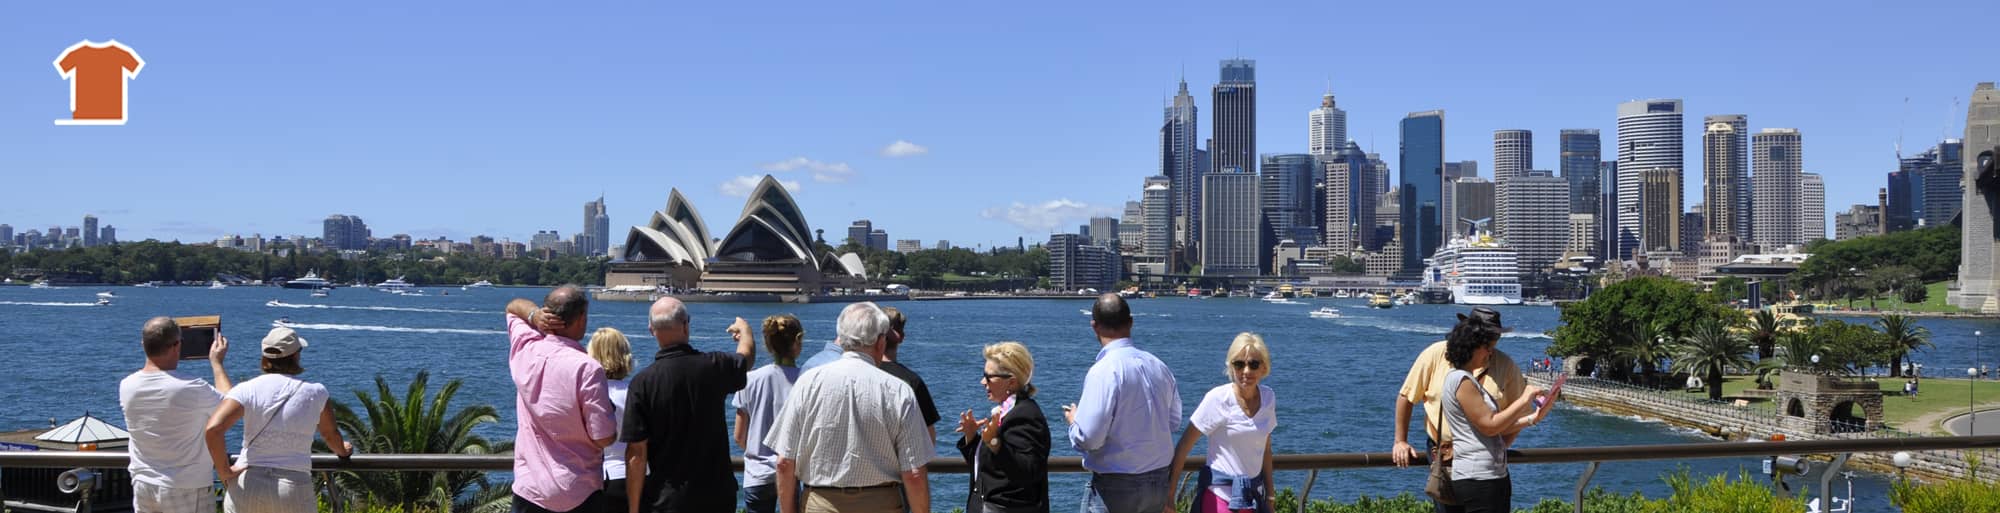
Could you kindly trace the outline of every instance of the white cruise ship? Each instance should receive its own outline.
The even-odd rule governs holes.
[[[1516,252],[1480,229],[1486,220],[1466,221],[1470,226],[1469,235],[1451,240],[1426,261],[1425,284],[1449,288],[1454,304],[1481,305],[1517,305],[1523,302]]]

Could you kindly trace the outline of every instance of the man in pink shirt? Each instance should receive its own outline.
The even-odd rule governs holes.
[[[585,353],[577,341],[586,333],[588,301],[583,291],[573,286],[562,286],[549,293],[542,308],[523,298],[508,303],[506,321],[510,347],[509,367],[516,390],[517,431],[514,452],[513,513],[596,512],[597,506],[586,502],[602,485],[602,450],[616,441],[617,429],[602,367]]]

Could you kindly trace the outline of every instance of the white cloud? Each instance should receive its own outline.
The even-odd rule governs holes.
[[[761,180],[761,176],[740,176],[724,182],[719,187],[721,193],[729,197],[746,198],[753,192]],[[789,192],[795,193],[799,191],[802,184],[796,180],[780,180],[779,183]]]
[[[780,172],[798,171],[802,170],[810,172],[815,181],[823,183],[838,183],[847,181],[855,172],[847,163],[831,163],[813,160],[805,157],[795,157],[790,159],[763,164],[760,168],[767,171]]]
[[[880,155],[893,158],[919,155],[927,153],[929,151],[927,147],[903,140],[898,140],[881,149]]]
[[[1006,207],[989,208],[980,213],[984,218],[1001,220],[1030,232],[1045,233],[1055,231],[1064,226],[1072,226],[1093,216],[1114,214],[1113,208],[1094,206],[1064,198],[1031,205],[1017,201]]]

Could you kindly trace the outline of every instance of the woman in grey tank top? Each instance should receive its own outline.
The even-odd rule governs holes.
[[[1539,421],[1547,410],[1536,412],[1533,401],[1546,392],[1531,385],[1519,399],[1503,408],[1474,379],[1475,373],[1483,373],[1502,332],[1497,324],[1486,322],[1477,316],[1463,319],[1448,335],[1445,358],[1456,369],[1445,376],[1442,400],[1444,421],[1451,434],[1451,487],[1465,513],[1511,512],[1511,484],[1506,463],[1506,449],[1519,431]]]

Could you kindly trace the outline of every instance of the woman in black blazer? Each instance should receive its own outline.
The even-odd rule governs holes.
[[[981,381],[989,400],[997,404],[986,419],[975,419],[970,409],[962,413],[957,431],[963,435],[957,446],[965,460],[975,468],[965,513],[1049,513],[1047,464],[1051,442],[1045,416],[1033,396],[1036,390],[1031,384],[1033,361],[1030,352],[1019,342],[1002,342],[984,347],[984,369]]]

